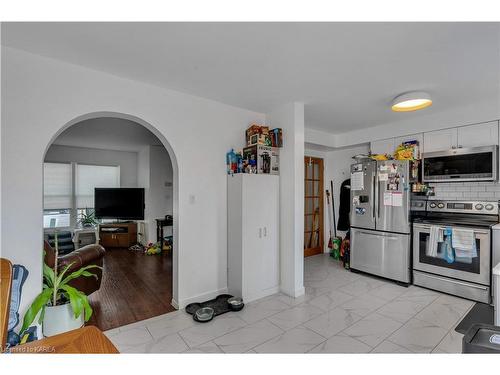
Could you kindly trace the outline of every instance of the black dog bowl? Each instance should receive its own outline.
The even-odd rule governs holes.
[[[244,304],[242,298],[236,297],[232,297],[226,300],[229,306],[232,311],[240,311],[244,306]]]

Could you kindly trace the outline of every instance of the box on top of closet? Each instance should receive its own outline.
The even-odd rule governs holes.
[[[227,176],[228,187],[228,293],[241,297],[247,302],[279,292],[279,176],[271,175],[247,174],[236,174]]]

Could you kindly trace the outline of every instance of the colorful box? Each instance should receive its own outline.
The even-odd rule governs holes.
[[[262,145],[252,145],[243,149],[244,173],[270,174],[279,175],[279,150],[278,148]]]

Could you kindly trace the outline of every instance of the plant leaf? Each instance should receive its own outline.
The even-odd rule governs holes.
[[[83,267],[67,276],[61,283],[61,285],[65,285],[70,281],[81,276],[90,277],[96,277],[97,279],[97,275],[94,274],[87,271],[88,269],[97,268],[102,269],[102,267],[95,265],[88,265],[90,266]]]
[[[68,285],[64,285],[60,287],[62,288],[61,289],[65,290],[69,298],[70,303],[74,314],[75,319],[79,317],[81,315],[84,304],[83,304],[81,295],[82,295],[86,298],[84,294],[80,292],[76,289]]]
[[[53,288],[46,288],[37,296],[25,314],[22,327],[19,334],[21,334],[31,325],[37,315],[40,311],[49,301],[53,292]]]
[[[46,282],[49,287],[53,287],[54,286],[55,276],[54,270],[51,268],[45,263],[43,263],[43,275]]]
[[[80,292],[82,296],[82,300],[84,308],[84,316],[85,322],[88,322],[93,312],[93,311],[89,303],[87,296],[83,293]]]
[[[63,279],[64,275],[68,270],[74,263],[73,261],[72,263],[68,264],[63,270],[57,277],[56,282],[56,288],[60,288],[61,280]]]

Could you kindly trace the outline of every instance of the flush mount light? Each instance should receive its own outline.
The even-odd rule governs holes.
[[[423,109],[432,105],[432,101],[430,95],[425,92],[409,92],[400,95],[395,98],[392,103],[392,111],[397,112],[408,112]]]

